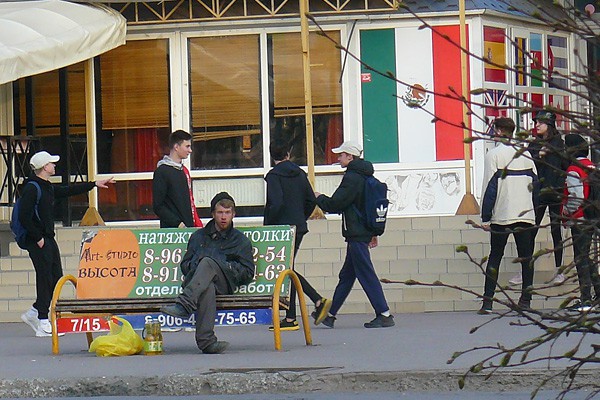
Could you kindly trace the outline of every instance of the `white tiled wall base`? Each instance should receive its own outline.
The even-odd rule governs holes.
[[[385,235],[380,238],[379,246],[370,252],[379,277],[397,281],[415,280],[429,285],[438,281],[451,286],[463,288],[465,291],[445,287],[411,286],[401,283],[391,283],[382,285],[392,313],[415,313],[433,311],[455,311],[476,310],[481,306],[475,295],[481,294],[484,279],[482,270],[463,253],[455,253],[456,245],[466,245],[471,255],[478,261],[489,253],[489,234],[465,224],[468,219],[479,221],[478,217],[454,216],[447,217],[405,218],[389,220]],[[341,221],[337,219],[308,221],[310,232],[305,237],[296,260],[296,267],[323,296],[331,298],[337,281],[337,277],[345,256],[345,243],[341,235]],[[27,254],[12,243],[9,248],[9,256],[0,258],[0,322],[19,321],[20,314],[30,307],[35,298],[35,275]],[[65,273],[75,274],[78,262],[78,251],[83,228],[58,228],[57,233]],[[372,309],[358,281],[339,313],[371,313]],[[500,284],[506,285],[509,278],[521,269],[519,265],[512,262],[517,255],[512,240],[508,244],[499,275]],[[546,255],[536,262],[535,285],[540,286],[554,277],[554,262],[551,255]],[[554,299],[546,300],[541,296],[534,296],[533,306],[539,308],[556,308],[561,301]],[[542,229],[538,235],[537,248],[551,247],[548,231]],[[547,293],[560,294],[568,289],[548,288]],[[572,256],[569,248],[566,252],[564,262],[570,262]],[[512,291],[511,296],[518,297],[518,292]]]

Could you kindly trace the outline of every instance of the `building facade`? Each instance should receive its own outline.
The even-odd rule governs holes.
[[[104,220],[113,225],[153,223],[151,181],[156,162],[167,152],[166,140],[171,130],[185,129],[194,135],[194,152],[188,161],[197,205],[203,217],[209,217],[208,203],[214,194],[227,189],[237,201],[243,225],[261,224],[265,193],[264,176],[271,167],[267,146],[275,138],[286,138],[294,143],[293,160],[307,166],[301,34],[298,1],[228,0],[154,1],[105,2],[128,19],[127,44],[86,62],[0,86],[0,145],[5,163],[0,165],[4,189],[26,159],[27,145],[62,155],[55,182],[114,176],[119,181],[111,190],[93,191],[90,203],[97,206]],[[398,281],[444,282],[467,290],[394,284],[384,287],[393,313],[477,310],[484,276],[478,266],[454,248],[465,243],[477,261],[490,254],[488,234],[464,223],[465,217],[453,216],[466,190],[461,96],[460,31],[457,1],[310,0],[310,45],[316,191],[330,194],[338,184],[343,172],[329,150],[345,140],[356,140],[364,145],[365,157],[375,163],[376,175],[390,186],[390,213],[393,217],[372,256],[379,276]],[[513,116],[523,131],[534,127],[528,110],[550,105],[565,111],[590,112],[567,76],[585,73],[583,57],[589,49],[571,33],[554,28],[533,15],[540,12],[529,0],[493,1],[466,1],[470,135],[484,137],[494,116]],[[332,295],[345,252],[339,220],[310,220],[310,231],[298,255],[296,266],[323,295]],[[35,298],[35,277],[29,258],[13,243],[0,262],[0,321],[17,321]],[[58,237],[66,273],[76,273],[82,229],[60,228]],[[483,140],[471,143],[472,192],[479,198],[485,150],[490,145]],[[353,290],[342,312],[370,312],[370,307],[362,290]],[[548,254],[536,262],[536,282],[549,282],[554,274],[554,259]],[[500,281],[505,282],[518,270],[512,246],[502,264]],[[545,17],[560,20],[565,15],[549,1],[538,1]],[[565,297],[535,297],[535,308],[556,308]],[[85,196],[65,208],[76,220],[89,205]],[[2,219],[9,220],[10,193],[3,189],[0,193]],[[550,247],[547,230],[538,234],[538,247]],[[559,129],[569,131],[569,121],[558,119]],[[14,152],[10,169],[6,156],[9,147]]]
[[[1,86],[0,128],[9,135],[36,137],[37,146],[62,155],[57,181],[95,176],[115,176],[118,182],[112,189],[91,194],[105,222],[153,221],[151,183],[155,163],[168,152],[166,140],[171,131],[183,128],[194,136],[193,154],[188,161],[193,181],[196,204],[204,218],[209,216],[208,204],[213,194],[226,189],[239,203],[239,216],[260,217],[265,200],[264,174],[272,167],[267,148],[275,137],[293,142],[292,159],[300,165],[307,165],[304,82],[298,1],[218,0],[184,0],[180,1],[104,3],[128,18],[127,43],[90,61],[92,81],[85,83],[85,62]],[[309,2],[311,76],[316,191],[330,194],[339,183],[342,172],[330,150],[345,140],[356,140],[364,145],[365,157],[375,163],[377,176],[389,185],[392,217],[453,215],[465,193],[463,103],[461,99],[460,32],[457,2],[374,0],[347,1],[315,0]],[[531,113],[519,113],[519,107],[540,108],[547,104],[563,110],[584,110],[585,104],[579,104],[566,77],[582,68],[574,51],[582,46],[572,34],[558,31],[530,16],[537,10],[527,1],[498,2],[468,1],[466,14],[468,62],[469,122],[473,136],[486,135],[490,119],[502,115],[514,117],[521,129],[532,129]],[[485,140],[471,143],[472,192],[479,196]],[[84,197],[70,206],[75,218],[84,211],[88,201]],[[562,10],[547,4],[547,14],[560,19]],[[569,130],[568,121],[559,119],[559,129]]]

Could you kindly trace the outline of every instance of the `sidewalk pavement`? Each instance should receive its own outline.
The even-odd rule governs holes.
[[[321,391],[404,390],[459,390],[456,383],[459,376],[490,353],[483,350],[460,357],[452,364],[446,364],[454,352],[499,343],[514,345],[537,336],[540,332],[537,328],[512,326],[517,316],[489,323],[470,335],[469,330],[492,318],[471,312],[395,314],[396,327],[366,330],[363,326],[373,315],[339,315],[334,329],[311,326],[314,346],[305,346],[302,330],[282,333],[282,351],[273,350],[273,335],[266,326],[220,327],[216,330],[218,338],[232,343],[227,352],[220,355],[201,354],[196,346],[193,332],[164,332],[164,354],[159,356],[100,357],[88,352],[85,334],[71,334],[60,338],[61,355],[52,355],[50,338],[37,338],[25,323],[0,323],[0,397],[131,395],[178,395],[242,393],[272,393]],[[567,362],[539,363],[505,373],[491,380],[467,381],[467,390],[497,390],[532,387],[551,369],[565,367]],[[556,343],[551,351],[548,344],[536,355],[563,354],[574,346],[581,337],[573,335]],[[583,341],[589,346],[593,338]]]

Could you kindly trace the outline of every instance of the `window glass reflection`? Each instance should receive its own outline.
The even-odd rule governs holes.
[[[190,93],[192,134],[194,138],[194,150],[191,164],[193,169],[205,169],[259,167],[263,165],[263,155],[260,101],[259,35],[240,35],[189,39]]]

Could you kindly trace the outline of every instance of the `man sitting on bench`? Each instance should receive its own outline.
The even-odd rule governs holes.
[[[223,341],[217,341],[214,331],[216,311],[216,295],[231,294],[238,287],[249,283],[254,279],[255,267],[253,262],[252,247],[250,240],[238,230],[233,228],[233,218],[235,214],[235,204],[233,199],[227,192],[220,192],[211,201],[211,210],[213,218],[206,226],[193,233],[189,240],[186,253],[180,265],[181,270],[185,277],[182,287],[183,291],[176,299],[175,304],[160,308],[163,313],[177,317],[188,318],[192,313],[196,313],[196,342],[201,352],[209,354],[223,353],[230,343]]]

